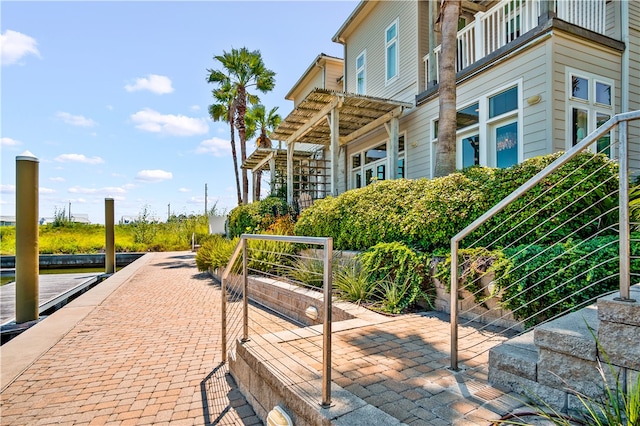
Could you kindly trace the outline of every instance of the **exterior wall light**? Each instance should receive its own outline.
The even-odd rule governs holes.
[[[305,311],[305,315],[309,318],[313,320],[316,320],[318,317],[318,312],[317,308],[313,306],[309,306]]]

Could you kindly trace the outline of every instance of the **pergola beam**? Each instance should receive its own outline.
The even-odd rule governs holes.
[[[334,99],[314,115],[308,119],[308,121],[297,130],[289,137],[287,138],[286,143],[288,144],[296,141],[303,136],[308,132],[321,120],[335,108],[339,106],[342,102],[342,98],[337,96]]]
[[[403,106],[398,106],[393,110],[381,116],[375,120],[357,130],[346,136],[340,138],[340,145],[343,146],[365,134],[371,131],[376,129],[384,124],[393,118],[396,118],[403,114],[402,113],[404,108]]]
[[[259,170],[271,160],[269,159],[275,158],[276,151],[273,151],[260,161],[251,169],[252,173],[257,172],[255,171]]]

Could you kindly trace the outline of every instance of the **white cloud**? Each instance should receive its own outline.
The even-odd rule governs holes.
[[[10,147],[11,146],[17,146],[21,144],[21,142],[7,137],[1,137],[0,140],[0,146]]]
[[[83,187],[75,186],[68,189],[68,192],[78,194],[103,194],[107,195],[114,194],[122,194],[126,193],[126,190],[120,187],[113,187],[93,188],[89,188]]]
[[[156,169],[157,170],[142,170],[137,173],[136,178],[138,180],[148,182],[158,182],[166,180],[169,180],[173,178],[173,173],[165,171]]]
[[[80,115],[73,115],[67,112],[59,112],[55,115],[64,122],[70,125],[82,127],[94,127],[97,123],[93,120]]]
[[[57,192],[53,189],[44,187],[39,187],[39,193],[42,194],[49,194]]]
[[[15,192],[15,185],[3,184],[1,185],[0,186],[0,193],[7,194],[14,194]]]
[[[144,90],[148,90],[156,94],[167,94],[174,91],[171,80],[168,77],[154,74],[150,74],[144,78],[138,78],[135,80],[135,84],[129,84],[125,85],[125,89],[129,92]]]
[[[178,191],[184,193],[191,192],[191,190],[187,188],[181,187],[183,188],[179,188]]]
[[[228,154],[230,151],[230,145],[229,141],[217,137],[213,137],[213,138],[202,141],[197,148],[196,151],[197,154],[211,154],[217,157],[221,157]]]
[[[190,136],[208,133],[209,127],[205,119],[188,117],[183,115],[162,114],[149,108],[146,108],[131,115],[131,119],[136,125],[135,127],[141,130],[153,133],[158,133],[175,136]]]
[[[65,179],[62,177],[50,177],[49,180],[53,182],[65,182]]]
[[[91,158],[87,157],[83,154],[78,154],[73,153],[69,154],[63,154],[55,158],[55,161],[62,162],[76,162],[88,164],[97,164],[104,163],[104,160],[101,158],[96,156]]]
[[[6,30],[4,34],[0,34],[0,43],[1,61],[2,65],[10,65],[18,63],[22,58],[29,54],[30,54],[40,57],[40,53],[37,48],[37,42],[34,38],[13,30]]]

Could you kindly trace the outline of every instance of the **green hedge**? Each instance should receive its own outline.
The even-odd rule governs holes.
[[[524,321],[526,326],[532,326],[568,310],[575,310],[587,304],[594,303],[594,299],[605,293],[619,289],[619,245],[617,236],[604,236],[582,241],[573,241],[547,246],[533,245],[508,249],[503,252],[507,259],[496,277],[497,288],[503,289],[502,305],[513,312],[515,318]],[[631,239],[631,271],[636,277],[640,272],[640,233],[633,233]]]
[[[405,179],[381,181],[363,188],[348,191],[338,196],[317,201],[300,216],[295,229],[297,235],[333,237],[335,249],[364,250],[381,242],[400,241],[424,251],[449,250],[450,238],[558,157],[559,153],[531,159],[507,169],[475,167],[440,178],[409,180]],[[608,215],[590,225],[585,225],[612,206],[604,202],[596,203],[589,211],[557,229],[568,218],[594,204],[594,199],[617,189],[617,165],[600,154],[583,153],[562,167],[557,175],[544,181],[477,232],[476,236],[486,235],[490,229],[499,228],[491,235],[506,235],[499,243],[503,247],[516,240],[518,244],[535,241],[541,244],[550,242],[581,228],[576,237],[583,238],[593,234],[597,227],[606,226]],[[524,233],[520,230],[510,235],[506,230],[517,228],[516,224],[533,212],[538,214],[535,219],[537,223],[562,207],[568,208],[522,239]],[[546,188],[551,188],[543,197],[532,203],[532,199]],[[587,181],[579,187],[570,189],[575,183],[583,178]],[[545,207],[551,200],[556,200],[554,205]],[[467,241],[475,241],[475,237],[469,237]],[[514,215],[524,205],[525,209]]]

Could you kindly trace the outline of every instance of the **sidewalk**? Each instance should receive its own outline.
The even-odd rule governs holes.
[[[75,425],[146,425],[261,424],[226,372],[226,367],[220,367],[220,339],[219,286],[206,274],[197,272],[192,253],[150,253],[29,330],[0,348],[2,370],[1,425],[41,425],[52,424]],[[281,320],[274,317],[269,331],[279,331]]]
[[[111,424],[116,425],[262,425],[220,362],[220,287],[207,274],[196,271],[193,253],[149,253],[29,330],[0,348],[2,425],[48,424],[87,425]],[[447,323],[430,314],[399,317],[393,321],[338,333],[334,338],[336,383],[405,423],[415,425],[485,425],[519,405],[514,399],[486,384],[486,367],[482,361],[466,373],[453,373],[447,370]],[[289,324],[273,315],[271,321],[262,322],[265,333],[285,330]]]

